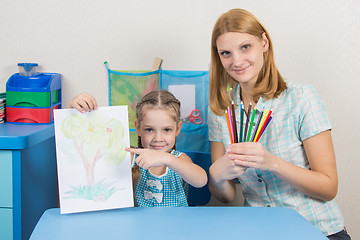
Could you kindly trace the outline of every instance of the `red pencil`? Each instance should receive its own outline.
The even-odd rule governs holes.
[[[264,133],[266,129],[270,122],[272,118],[272,117],[271,115],[263,130],[260,134],[258,138],[258,141],[260,139],[263,133],[263,131]]]
[[[258,135],[254,142],[258,142],[258,141],[264,130],[267,125],[267,124],[272,113],[272,109],[271,109],[266,117],[266,118]]]
[[[231,132],[231,128],[229,119],[228,112],[229,111],[225,110],[225,114],[227,122],[228,129],[230,138],[230,142],[233,143],[233,140]]]

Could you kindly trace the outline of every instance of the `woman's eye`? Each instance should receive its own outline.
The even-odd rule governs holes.
[[[252,46],[250,44],[246,44],[246,45],[241,46],[241,50],[243,50],[243,51],[248,49]]]
[[[230,54],[230,52],[228,51],[224,51],[220,52],[220,55],[224,57],[231,55]]]

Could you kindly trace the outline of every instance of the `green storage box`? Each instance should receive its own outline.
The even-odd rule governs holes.
[[[29,92],[11,91],[7,91],[6,94],[6,101],[8,106],[30,107],[49,107],[60,102],[59,95],[59,89],[51,92],[53,93],[51,95],[50,92]]]

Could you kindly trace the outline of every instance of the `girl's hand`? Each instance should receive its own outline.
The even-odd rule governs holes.
[[[149,149],[145,149],[125,148],[126,151],[139,155],[135,160],[138,165],[146,170],[152,167],[157,167],[166,166],[171,169],[175,172],[180,175],[181,178],[191,185],[197,188],[203,187],[207,182],[207,175],[204,169],[197,165],[193,163],[191,159],[186,154],[182,154],[178,157],[174,156],[167,152],[156,150]]]
[[[227,154],[222,157],[216,160],[211,166],[209,170],[212,177],[213,181],[217,182],[221,182],[229,180],[232,180],[239,177],[240,176],[245,172],[246,169],[247,168],[236,164],[232,159],[230,159],[228,154]]]
[[[242,143],[238,143],[229,145],[226,151],[230,159],[234,160],[234,163],[240,166],[262,170],[266,170],[271,171],[275,168],[276,162],[276,157],[267,151],[260,143],[256,142],[244,142]]]
[[[165,165],[171,154],[170,154],[166,152],[148,149],[147,149],[126,148],[125,149],[125,150],[131,153],[140,155],[135,159],[135,160],[138,166],[143,168],[147,170],[151,167],[159,167]]]
[[[95,110],[98,108],[97,103],[94,97],[91,95],[87,93],[81,93],[76,96],[70,101],[69,106],[71,108],[76,108],[79,112],[84,113],[85,111],[88,112],[94,110]]]

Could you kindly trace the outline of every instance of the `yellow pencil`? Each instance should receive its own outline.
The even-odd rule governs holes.
[[[266,110],[262,117],[262,119],[257,131],[253,141],[255,141],[257,138],[259,134],[263,124],[265,120],[268,113],[268,110]]]

